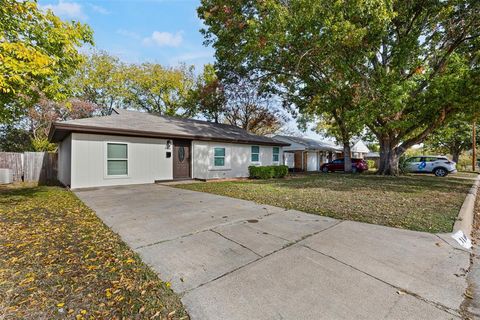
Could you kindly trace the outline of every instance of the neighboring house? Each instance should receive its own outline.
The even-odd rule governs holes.
[[[132,184],[152,183],[156,181],[183,179],[208,179],[248,177],[248,166],[253,165],[277,165],[283,161],[282,147],[289,144],[266,137],[251,134],[244,130],[234,126],[197,120],[163,116],[139,112],[114,109],[112,115],[52,123],[49,134],[49,141],[59,143],[58,177],[60,182],[73,188],[80,188]]]
[[[369,149],[364,142],[360,139],[355,142],[351,148],[352,159],[353,158],[357,158],[364,159],[365,157],[370,151]]]
[[[332,161],[337,158],[342,156],[342,148],[341,148],[330,142],[326,141],[320,141],[312,139],[292,136],[277,135],[273,137],[276,140],[282,141],[291,145],[283,148],[284,156],[284,164],[288,166],[292,171],[319,171],[321,164]]]

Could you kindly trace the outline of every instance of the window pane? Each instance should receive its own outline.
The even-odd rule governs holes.
[[[274,162],[278,162],[279,160],[279,155],[278,154],[274,154],[273,156],[273,160]]]
[[[273,154],[278,154],[279,152],[279,147],[273,147]]]
[[[256,153],[257,155],[259,152],[259,146],[252,146],[251,149],[251,153],[254,154]]]
[[[222,157],[215,157],[214,160],[214,165],[217,166],[224,166],[225,159]]]
[[[108,143],[107,148],[107,157],[110,158],[121,158],[126,159],[127,157],[127,145],[125,144],[118,144]]]
[[[214,156],[217,157],[217,156],[220,157],[224,157],[225,155],[225,148],[215,148],[214,151]]]
[[[253,154],[253,152],[251,156],[251,161],[254,162],[258,162],[259,160],[259,156],[258,152],[257,154]]]
[[[108,160],[107,163],[107,175],[127,175],[128,173],[128,168],[127,170],[128,164],[127,166],[128,162],[127,160]]]

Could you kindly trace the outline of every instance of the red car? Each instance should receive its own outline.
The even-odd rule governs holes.
[[[344,171],[344,159],[342,158],[338,158],[340,159],[336,159],[329,163],[325,163],[321,165],[320,170],[325,173],[339,171]],[[352,161],[352,172],[354,173],[358,172],[360,173],[364,171],[368,170],[368,166],[367,162],[362,159],[357,159],[353,158]]]

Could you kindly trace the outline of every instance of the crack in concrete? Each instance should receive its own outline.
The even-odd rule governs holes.
[[[195,287],[184,291],[180,293],[182,296],[189,292],[190,292],[202,287],[222,278],[231,274],[237,271],[254,263],[264,259],[274,254],[292,246],[312,236],[316,235],[320,233],[328,230],[342,223],[344,221],[339,221],[334,224],[323,229],[310,234],[304,236],[297,240],[292,241],[287,244],[281,248],[270,253],[262,257],[262,256],[245,264],[231,270],[213,279],[199,285]]]
[[[250,218],[242,218],[222,223],[220,223],[212,227],[209,227],[176,237],[174,238],[162,240],[155,242],[149,244],[143,245],[133,248],[135,250],[144,248],[152,246],[171,241],[179,240],[184,238],[208,231],[211,231],[217,228],[227,226],[233,225],[240,224],[248,220]],[[270,213],[265,215],[261,215],[260,218],[261,219],[265,217],[270,216],[276,214],[282,214],[282,212],[277,212],[275,213]],[[258,218],[258,216],[255,216],[251,218]]]
[[[210,231],[224,238],[225,239],[237,244],[238,245],[248,250],[256,255],[261,258],[262,256],[253,250],[242,244],[232,239],[231,239],[217,231],[212,229]]]
[[[458,310],[452,309],[437,302],[430,300],[419,295],[404,288],[395,285],[373,275],[356,267],[334,257],[330,255],[317,250],[312,248],[307,245],[303,244],[298,244],[304,247],[333,260],[351,268],[362,273],[395,289],[404,292],[409,295],[415,298],[433,306],[439,309],[457,317],[461,316]]]

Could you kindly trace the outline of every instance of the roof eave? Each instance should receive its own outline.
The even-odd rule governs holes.
[[[183,135],[167,133],[156,132],[137,130],[104,128],[95,126],[91,126],[67,124],[59,122],[55,122],[51,125],[48,137],[50,142],[58,142],[64,139],[62,138],[55,138],[55,133],[61,130],[79,133],[93,133],[102,134],[121,135],[145,137],[156,138],[172,138],[187,139],[203,141],[215,141],[232,143],[265,145],[276,146],[288,146],[291,144],[279,141],[265,141],[242,139],[232,139],[224,138],[224,139],[200,136],[192,135]]]

